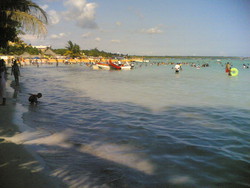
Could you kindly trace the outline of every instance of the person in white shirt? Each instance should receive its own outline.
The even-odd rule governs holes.
[[[175,72],[178,73],[179,73],[179,72],[181,68],[180,64],[178,63],[177,63],[174,68],[175,68]]]

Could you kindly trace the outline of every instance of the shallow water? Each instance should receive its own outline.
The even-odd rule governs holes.
[[[224,71],[224,66],[208,59],[192,60],[196,63],[210,63],[209,67],[198,69],[185,65],[179,74],[175,74],[171,65],[149,65],[153,62],[166,61],[155,59],[150,63],[138,64],[134,70],[126,71],[100,71],[92,70],[84,65],[53,66],[25,67],[21,69],[22,76],[17,100],[23,107],[23,123],[31,128],[26,133],[26,145],[40,145],[35,149],[51,172],[72,187],[191,187],[250,186],[249,177],[250,157],[250,141],[249,137],[250,129],[250,69],[242,69],[243,62],[235,61],[233,66],[239,69],[239,75],[235,77],[228,77]],[[44,93],[37,106],[28,105],[28,93]],[[186,62],[189,60],[168,60],[169,61]]]

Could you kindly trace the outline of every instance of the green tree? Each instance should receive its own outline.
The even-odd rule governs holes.
[[[19,41],[19,43],[15,43],[14,45],[10,45],[8,48],[8,52],[6,49],[2,48],[0,48],[0,54],[4,54],[8,53],[10,55],[20,55],[24,53],[25,52],[26,52],[32,55],[37,55],[41,53],[41,50],[38,49],[24,43],[25,42]]]
[[[66,54],[67,50],[68,49],[53,49],[53,51],[57,54],[63,55]]]
[[[37,55],[41,53],[41,50],[38,49],[31,46],[26,46],[25,51],[26,52],[27,52],[32,55]]]
[[[30,0],[1,0],[0,3],[0,34],[1,32],[0,39],[0,47],[7,48],[8,44],[8,40],[14,42],[18,40],[18,34],[21,32],[41,35],[46,34],[47,30],[45,24],[47,24],[47,17],[46,12],[35,3]]]
[[[81,55],[81,53],[80,46],[76,44],[72,44],[74,43],[72,41],[68,41],[68,44],[66,46],[67,51],[66,52],[64,55],[69,55],[71,57],[76,57]]]

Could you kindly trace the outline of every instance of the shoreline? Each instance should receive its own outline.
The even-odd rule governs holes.
[[[19,133],[21,133],[20,129],[18,125],[14,124],[13,120],[16,108],[16,102],[11,98],[13,88],[10,87],[11,80],[9,77],[6,84],[7,101],[5,106],[0,106],[0,188],[23,188],[27,187],[42,188],[57,188],[66,187],[58,178],[51,176],[49,172],[44,168],[36,157],[36,153],[32,153],[25,145],[12,142],[8,141],[9,139],[5,140],[4,138],[10,138]]]

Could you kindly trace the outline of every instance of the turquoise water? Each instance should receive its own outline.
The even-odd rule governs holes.
[[[31,128],[27,144],[40,146],[35,149],[53,176],[57,176],[70,186],[75,187],[194,187],[229,187],[250,186],[249,177],[250,157],[250,94],[250,69],[243,69],[241,64],[250,62],[237,60],[223,60],[221,65],[216,60],[204,59],[195,60],[179,59],[154,59],[147,63],[138,63],[133,71],[114,71],[94,70],[84,65],[53,66],[25,67],[21,68],[21,86],[16,90],[18,103],[22,104],[24,110],[22,116],[24,124]],[[183,70],[178,74],[174,74],[173,65],[157,65],[158,62],[193,62],[197,64],[209,63],[209,67],[197,69],[188,65],[183,65]],[[235,77],[230,77],[225,74],[224,65],[227,61],[231,62],[239,71],[239,75]],[[44,93],[37,106],[28,105],[28,93],[38,93]]]

